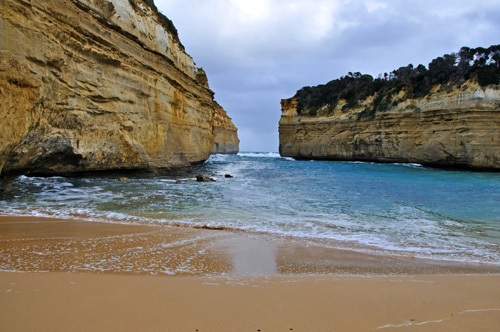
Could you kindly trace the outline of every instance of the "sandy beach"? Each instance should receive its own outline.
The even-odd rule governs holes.
[[[496,331],[500,325],[500,271],[497,265],[468,264],[376,255],[328,248],[284,238],[271,238],[258,234],[178,227],[79,222],[66,220],[2,216],[0,221],[0,273],[0,323],[2,331],[273,331]]]

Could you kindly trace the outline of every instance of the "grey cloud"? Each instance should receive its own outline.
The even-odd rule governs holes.
[[[309,15],[317,14],[317,5],[330,3],[326,1],[286,0],[268,0],[273,11],[265,19],[251,23],[239,22],[233,17],[226,17],[229,0],[200,1],[154,0],[158,7],[174,21],[186,50],[207,73],[210,85],[218,101],[228,112],[239,129],[242,150],[278,151],[278,123],[280,115],[280,100],[294,95],[302,86],[322,84],[346,74],[350,71],[358,71],[375,75],[393,70],[410,63],[427,65],[432,59],[443,54],[457,51],[463,46],[487,46],[498,43],[497,33],[500,23],[500,12],[497,1],[487,0],[479,2],[448,0],[435,1],[421,0],[406,1],[400,0],[364,0],[341,1],[330,11],[331,25],[318,26],[323,31],[315,31],[317,26]],[[302,10],[295,12],[288,9],[293,2]]]

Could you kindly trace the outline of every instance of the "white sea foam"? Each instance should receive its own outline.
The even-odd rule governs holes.
[[[293,161],[295,159],[288,157],[282,157],[279,153],[273,152],[264,152],[260,153],[256,152],[241,152],[237,155],[241,157],[261,158],[267,158],[282,159],[289,160]]]
[[[225,161],[229,159],[233,155],[223,154],[213,154],[215,155],[211,155],[208,160],[211,161],[217,162],[218,161]]]
[[[500,177],[495,174],[486,175],[429,170],[416,164],[391,164],[351,163],[313,162],[287,162],[277,153],[242,152],[237,155],[213,155],[200,170],[218,181],[200,187],[193,176],[181,178],[181,185],[172,185],[179,178],[137,178],[126,184],[118,183],[112,179],[100,178],[73,179],[69,178],[34,178],[22,176],[13,181],[6,195],[0,197],[0,214],[7,214],[124,223],[153,223],[240,230],[291,237],[307,241],[317,241],[351,249],[437,259],[500,264],[499,236],[500,230],[498,223],[500,191]],[[225,174],[234,175],[232,179],[223,178]]]
[[[424,166],[420,164],[416,163],[396,163],[393,165],[398,165],[407,167],[412,168],[424,168]]]

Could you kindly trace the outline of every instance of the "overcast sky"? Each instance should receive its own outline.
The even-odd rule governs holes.
[[[173,21],[179,32],[180,39],[198,66],[206,71],[211,89],[215,92],[215,98],[226,110],[237,127],[240,140],[240,151],[278,151],[278,122],[281,115],[280,100],[291,97],[302,87],[323,84],[352,72],[366,73],[375,76],[408,65],[428,64],[433,58],[457,51],[463,46],[484,47],[500,43],[500,0],[463,1],[459,0],[223,0],[155,0],[157,8]]]

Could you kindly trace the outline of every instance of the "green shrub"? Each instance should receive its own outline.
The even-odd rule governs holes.
[[[500,85],[500,45],[493,45],[486,49],[481,47],[474,49],[462,47],[459,53],[446,54],[431,61],[427,68],[421,64],[414,68],[412,64],[384,74],[375,79],[372,76],[349,72],[346,76],[315,87],[305,87],[297,91],[294,97],[298,99],[299,104],[298,111],[309,110],[309,114],[314,110],[322,108],[328,105],[327,109],[332,112],[343,98],[346,102],[343,109],[359,107],[360,102],[370,96],[375,96],[372,108],[368,108],[361,112],[361,117],[374,116],[375,112],[383,112],[391,106],[395,106],[404,99],[421,98],[429,94],[433,87],[440,85],[448,92],[455,87],[459,87],[466,81],[470,79],[477,79],[478,84],[485,86],[493,84]],[[391,103],[390,101],[403,90],[405,96]]]

